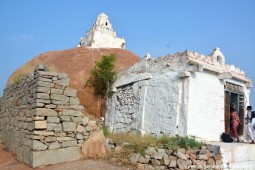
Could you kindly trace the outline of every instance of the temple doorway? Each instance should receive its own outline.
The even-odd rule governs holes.
[[[239,117],[241,122],[244,122],[244,116],[245,100],[244,96],[243,87],[227,82],[226,81],[225,88],[225,133],[229,134],[230,132],[230,107],[233,106],[238,113]],[[241,124],[243,125],[239,125],[238,129],[238,133],[239,135],[243,135],[244,125],[244,123]]]

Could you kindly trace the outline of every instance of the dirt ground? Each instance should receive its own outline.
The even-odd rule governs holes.
[[[0,143],[0,169],[3,170],[128,170],[128,168],[118,166],[110,164],[105,161],[95,160],[80,160],[64,163],[52,165],[36,168],[32,168],[15,160],[15,159],[12,155],[12,154],[6,147],[6,146]]]

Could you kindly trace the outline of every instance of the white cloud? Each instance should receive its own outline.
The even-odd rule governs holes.
[[[35,38],[31,35],[29,35],[23,34],[25,35],[21,35],[21,39],[25,41],[33,41],[34,39]]]
[[[4,38],[3,39],[3,40],[8,41],[33,41],[34,39],[34,37],[30,34],[22,34],[20,35],[14,35],[8,36]]]

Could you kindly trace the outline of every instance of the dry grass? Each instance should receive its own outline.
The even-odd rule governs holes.
[[[22,79],[24,76],[24,74],[23,73],[19,73],[15,75],[12,79],[12,84],[16,84],[20,83]]]
[[[132,153],[139,153],[144,156],[145,156],[145,149],[150,146],[156,148],[161,148],[173,150],[177,150],[179,148],[189,149],[192,148],[201,148],[204,144],[196,140],[196,137],[192,136],[187,136],[183,137],[179,136],[169,137],[165,135],[164,135],[160,138],[156,138],[155,136],[149,135],[142,136],[137,134],[132,134],[119,133],[115,134],[110,134],[109,136],[113,141],[116,145],[115,151],[111,152],[111,158],[112,156],[111,162],[118,165],[127,166],[134,166],[129,160],[130,157]],[[119,147],[118,149],[116,148]]]
[[[157,138],[155,136],[151,135],[147,135],[141,136],[140,134],[122,133],[117,133],[115,134],[111,134],[110,137],[117,145],[119,145],[123,144],[127,146],[128,146],[132,145],[130,146],[139,147],[135,149],[137,149],[141,147],[147,147],[148,145],[152,146],[157,144]]]
[[[145,154],[144,151],[148,146],[157,146],[158,143],[157,138],[151,135],[142,136],[137,134],[129,134],[119,133],[117,134],[110,134],[109,138],[113,139],[114,143],[116,143],[116,145],[122,147],[122,149],[118,152],[112,152],[112,156],[116,158],[123,159],[128,159],[131,153],[139,153],[143,155]]]

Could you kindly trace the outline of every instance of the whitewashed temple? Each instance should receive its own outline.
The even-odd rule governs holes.
[[[233,104],[238,112],[241,119],[244,123],[245,106],[249,104],[249,96],[252,85],[252,81],[246,77],[245,73],[241,70],[232,65],[225,64],[225,58],[219,48],[215,48],[212,53],[207,56],[189,51],[180,52],[155,59],[153,59],[148,56],[141,60],[131,67],[119,73],[117,78],[112,87],[113,95],[107,99],[107,111],[105,119],[105,124],[114,132],[138,132],[144,134],[153,134],[158,135],[162,132],[171,136],[178,134],[181,135],[194,135],[202,139],[212,141],[219,141],[222,132],[229,132],[230,128],[230,105]],[[239,129],[239,135],[242,137],[244,130],[243,124]]]
[[[101,13],[97,18],[96,21],[93,26],[87,33],[85,37],[81,37],[79,44],[78,43],[77,47],[84,46],[92,48],[118,48],[125,49],[125,40],[126,39],[117,37],[116,31],[113,30],[112,25],[109,20],[109,18],[105,13]]]

